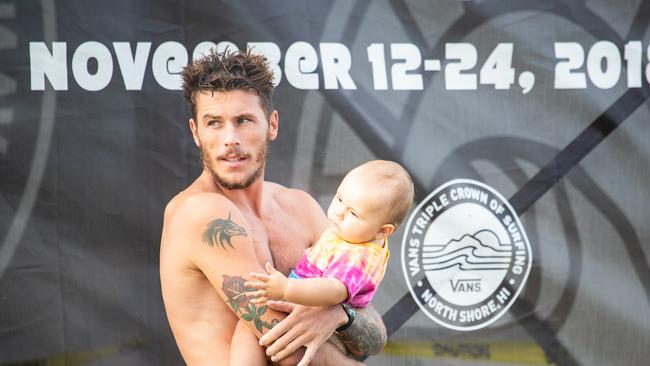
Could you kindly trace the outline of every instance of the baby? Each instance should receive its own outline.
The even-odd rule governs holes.
[[[304,256],[287,278],[267,262],[265,274],[251,272],[251,280],[245,286],[255,290],[247,293],[253,303],[263,303],[269,300],[281,300],[293,303],[312,306],[324,306],[344,303],[357,308],[365,307],[370,303],[385,272],[389,256],[387,239],[404,220],[414,199],[414,188],[409,174],[398,163],[378,160],[368,162],[352,170],[344,177],[327,211],[330,226],[313,246],[306,249]],[[253,351],[250,346],[240,343],[231,345],[231,365],[267,365],[263,350]]]

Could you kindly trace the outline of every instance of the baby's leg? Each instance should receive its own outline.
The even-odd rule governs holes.
[[[237,325],[231,342],[230,357],[230,366],[247,365],[252,365],[267,366],[267,360],[265,352],[265,348],[259,345],[258,340],[254,333],[246,326],[243,320],[239,320]]]

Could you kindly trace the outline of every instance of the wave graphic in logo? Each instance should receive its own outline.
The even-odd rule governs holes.
[[[508,270],[511,260],[512,246],[507,244],[501,244],[496,234],[489,230],[482,230],[472,235],[467,234],[456,240],[452,240],[445,244],[425,243],[422,250],[422,268],[426,271],[432,271],[441,270],[457,266],[461,270]]]

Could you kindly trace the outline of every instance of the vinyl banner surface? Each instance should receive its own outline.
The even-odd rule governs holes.
[[[308,192],[326,209],[345,173],[367,160],[382,159],[400,162],[413,177],[417,195],[409,217],[388,242],[391,255],[385,277],[372,303],[383,317],[390,338],[382,353],[364,359],[368,365],[646,365],[650,356],[650,124],[650,1],[408,0],[368,1],[108,1],[0,0],[0,365],[184,365],[167,320],[161,294],[158,258],[164,205],[198,176],[202,168],[188,125],[190,110],[182,95],[180,72],[185,65],[212,49],[253,51],[267,56],[275,75],[274,105],[279,114],[279,138],[271,144],[265,179]]]

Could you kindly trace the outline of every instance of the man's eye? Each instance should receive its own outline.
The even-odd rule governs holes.
[[[215,120],[212,120],[208,122],[207,125],[210,126],[214,126],[218,125],[219,122]]]
[[[240,118],[236,121],[240,124],[243,124],[251,121],[249,120],[251,119],[245,118]]]

